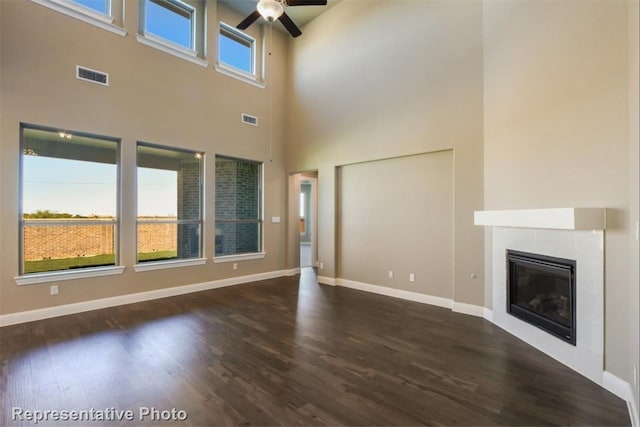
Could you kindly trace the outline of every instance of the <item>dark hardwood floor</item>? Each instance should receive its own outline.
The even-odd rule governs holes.
[[[484,320],[435,307],[351,290],[318,285],[310,269],[301,277],[283,278],[39,321],[0,329],[0,397],[1,425],[35,425],[33,421],[12,421],[13,407],[28,410],[132,410],[136,419],[131,422],[40,422],[36,425],[255,425],[259,426],[372,425],[630,425],[626,404],[612,394]],[[169,422],[147,417],[139,421],[140,407],[158,411],[183,410],[189,415],[185,421]]]

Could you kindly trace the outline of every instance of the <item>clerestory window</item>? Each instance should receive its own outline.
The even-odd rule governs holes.
[[[255,39],[244,33],[222,22],[221,21],[219,36],[219,63],[224,66],[230,67],[232,70],[254,76],[255,74]]]
[[[144,0],[144,35],[148,37],[159,37],[161,41],[170,43],[195,52],[195,19],[196,11],[194,7],[184,2],[177,0]]]
[[[111,0],[71,0],[72,2],[77,4],[87,9],[105,16],[111,16]]]
[[[126,36],[127,32],[123,27],[123,22],[124,0],[32,0],[33,2],[65,15],[122,36]]]

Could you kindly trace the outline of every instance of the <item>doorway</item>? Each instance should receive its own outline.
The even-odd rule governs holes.
[[[317,233],[317,172],[300,174],[300,183],[298,203],[298,212],[299,216],[298,229],[300,236],[299,242],[300,264],[300,268],[311,267],[315,267],[317,263],[317,241],[316,237]]]

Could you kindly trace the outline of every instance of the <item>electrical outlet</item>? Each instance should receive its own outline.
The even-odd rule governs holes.
[[[395,276],[394,275],[393,271],[389,271],[388,274],[388,278],[391,279]]]
[[[322,269],[324,269],[324,263],[322,262],[319,263],[319,268]]]
[[[415,275],[416,274],[412,273],[409,276],[409,281],[411,282],[415,282]]]
[[[58,295],[59,293],[59,289],[58,285],[52,285],[50,288],[50,293],[53,297],[53,295]]]
[[[233,270],[237,270],[238,269],[238,265],[237,263],[233,263]]]

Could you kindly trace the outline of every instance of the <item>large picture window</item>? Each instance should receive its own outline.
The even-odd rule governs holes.
[[[117,139],[23,125],[21,129],[21,217],[20,222],[21,244],[21,274],[40,273],[94,267],[117,265],[118,187],[118,155],[119,143]]]
[[[200,258],[202,254],[202,175],[203,153],[166,147],[138,142],[137,151],[138,210],[137,251],[137,263],[155,261],[178,260]]]
[[[259,162],[216,156],[215,167],[216,182],[215,205],[215,257],[255,253],[262,252],[262,166]]]

